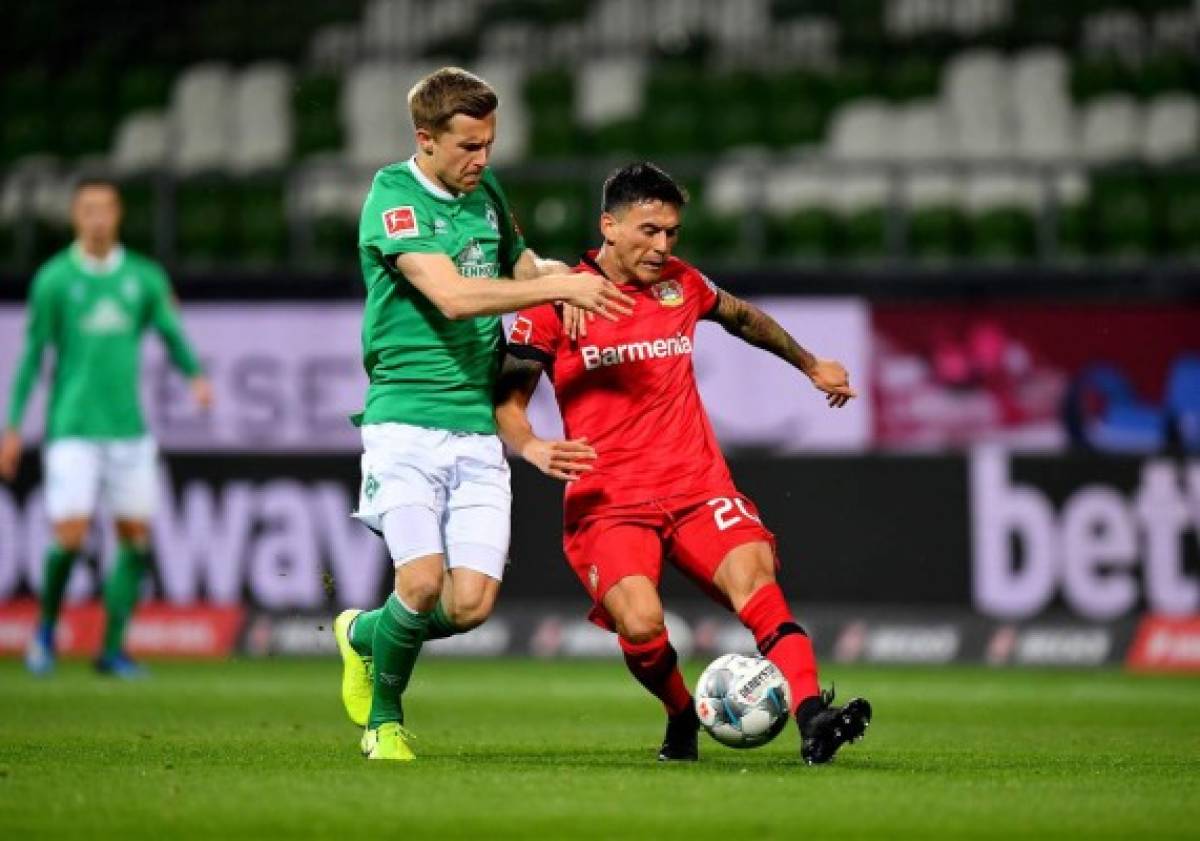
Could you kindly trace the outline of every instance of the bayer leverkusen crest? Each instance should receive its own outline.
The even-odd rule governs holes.
[[[682,286],[676,280],[664,280],[654,284],[650,289],[662,306],[673,307],[681,305],[684,301],[684,294]]]

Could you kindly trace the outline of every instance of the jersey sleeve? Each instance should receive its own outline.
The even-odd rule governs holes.
[[[384,258],[406,253],[445,253],[445,248],[434,235],[434,216],[428,204],[418,192],[396,177],[381,173],[375,179],[364,203],[359,228],[359,245],[375,251]]]
[[[41,269],[31,283],[24,346],[12,382],[7,417],[8,429],[19,429],[29,397],[38,377],[45,348],[52,338],[54,317],[53,276],[45,269]]]
[[[515,265],[527,246],[508,199],[492,171],[488,169],[484,174],[482,182],[497,205],[497,220],[500,230],[502,245],[501,262],[504,275],[511,276]]]
[[[194,377],[202,373],[201,366],[183,331],[176,302],[167,277],[163,270],[154,264],[149,264],[145,269],[151,294],[150,321],[162,339],[172,362],[185,376]]]
[[[696,279],[699,292],[699,303],[698,312],[701,319],[709,317],[715,309],[719,300],[719,287],[703,273],[693,268],[693,274]]]
[[[509,330],[507,346],[508,352],[516,357],[540,362],[548,368],[552,368],[558,343],[562,335],[562,322],[558,312],[552,304],[546,304],[518,312]]]

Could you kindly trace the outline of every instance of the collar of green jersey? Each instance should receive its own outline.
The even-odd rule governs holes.
[[[119,243],[115,244],[104,258],[96,258],[84,252],[81,244],[77,241],[72,243],[70,251],[72,260],[78,268],[90,275],[107,275],[117,270],[123,262],[125,255],[125,248]]]
[[[454,195],[431,180],[422,172],[417,163],[415,155],[406,162],[412,175],[424,189],[436,198],[448,202],[457,202],[466,194]]]

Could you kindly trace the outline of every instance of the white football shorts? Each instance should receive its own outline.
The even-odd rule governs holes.
[[[501,441],[497,436],[441,430],[397,423],[366,424],[361,430],[364,447],[359,507],[353,516],[384,537],[395,566],[432,554],[444,554],[448,568],[470,568],[501,581],[508,556],[511,525],[510,471]]]
[[[159,492],[156,442],[149,436],[126,439],[97,439],[65,438],[50,442],[44,452],[45,505],[51,522],[94,516],[100,503],[114,516],[120,519],[150,521],[156,509]]]

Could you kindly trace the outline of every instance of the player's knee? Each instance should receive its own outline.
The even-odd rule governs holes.
[[[117,521],[117,536],[120,541],[141,550],[148,549],[150,540],[150,529],[147,523],[140,521]]]
[[[442,579],[441,575],[415,573],[407,575],[397,574],[396,583],[396,595],[409,609],[421,613],[425,613],[433,610],[440,597],[442,589]]]
[[[633,608],[625,612],[618,620],[618,630],[622,638],[631,643],[644,643],[654,639],[662,634],[665,630],[665,623],[664,616],[661,606],[651,606],[647,605]]]
[[[84,547],[89,528],[89,522],[85,520],[73,520],[57,523],[54,527],[54,541],[63,550],[74,553],[80,552]]]
[[[476,592],[456,594],[454,603],[450,611],[450,617],[455,627],[462,631],[470,630],[484,623],[491,614],[495,600],[485,591]]]

